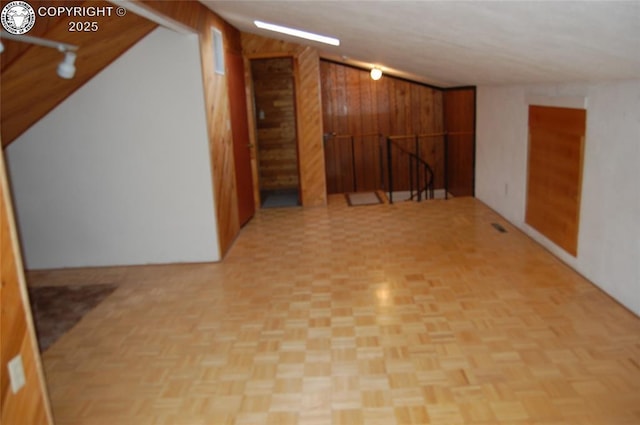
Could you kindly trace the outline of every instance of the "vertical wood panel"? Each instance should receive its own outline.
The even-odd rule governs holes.
[[[242,33],[242,45],[245,56],[249,58],[257,58],[290,56],[294,58],[294,74],[296,93],[296,109],[299,163],[299,172],[302,206],[326,205],[325,163],[324,156],[320,83],[320,63],[318,54],[315,49],[251,34]]]
[[[336,147],[334,160],[339,173],[339,186],[342,192],[353,191],[353,182],[354,170],[352,166],[350,144],[350,140],[343,138],[339,138],[332,142]],[[333,130],[332,133],[343,134],[351,134],[344,129],[349,129],[349,123],[348,114],[349,112],[347,99],[349,95],[347,85],[346,68],[339,68],[335,70],[335,76],[337,84],[334,85],[335,89],[336,103],[336,113],[338,130]]]
[[[418,84],[386,76],[376,82],[370,79],[369,72],[329,61],[321,61],[323,121],[325,133],[350,134],[357,135],[375,133],[386,135],[429,134],[443,131],[442,110],[442,91]],[[351,153],[347,139],[328,141],[326,151],[327,189],[329,193],[342,193],[353,189],[351,169]],[[359,190],[374,190],[380,188],[380,160],[379,143],[377,137],[356,138],[356,176]],[[442,138],[420,138],[420,152],[434,170],[436,188],[443,187]],[[399,186],[393,185],[396,190],[408,189],[408,171],[407,158],[399,159],[394,160],[394,177]],[[398,144],[412,151],[416,148],[414,140],[398,140]]]
[[[362,129],[363,122],[362,117],[360,83],[359,72],[352,68],[346,68],[346,89],[347,93],[346,102],[348,114],[347,115],[347,124],[348,128],[353,129],[353,134],[363,134]],[[353,159],[348,163],[353,177],[351,191],[363,190],[365,185],[365,180],[369,174],[362,168],[365,163],[364,156],[367,148],[365,142],[362,138],[354,138],[352,144],[350,139],[344,144],[348,151],[348,157]]]
[[[295,57],[297,66],[297,116],[299,143],[299,157],[302,198],[303,206],[317,206],[326,204],[326,191],[324,157],[322,138],[321,104],[319,58],[317,51],[307,46]]]
[[[335,80],[335,69],[328,67],[328,63],[324,61],[320,61],[321,93],[321,98],[323,99],[322,118],[323,123],[328,121],[329,117],[337,115],[337,104],[334,93],[335,87],[333,83]],[[327,187],[333,187],[343,180],[337,176],[342,172],[337,163],[338,156],[337,149],[338,145],[334,140],[328,137],[327,129],[324,129],[324,144]],[[325,104],[324,99],[329,99]]]
[[[422,105],[424,104],[423,99],[422,92],[418,85],[410,85],[409,90],[409,101],[410,123],[410,129],[415,128],[420,128],[426,118],[422,116]],[[411,106],[415,105],[415,107]]]
[[[413,132],[411,126],[410,120],[411,114],[410,107],[411,109],[410,100],[409,83],[401,80],[393,80],[395,83],[396,105],[397,105],[396,109],[397,117],[396,122],[398,126],[397,134],[410,134]]]
[[[359,190],[363,191],[380,189],[380,167],[373,167],[370,173],[366,171],[364,164],[379,163],[379,151],[380,141],[378,136],[373,135],[378,132],[373,117],[376,109],[375,96],[375,83],[366,73],[358,72],[360,92],[360,111],[362,123],[361,132],[362,134],[372,135],[365,138],[360,140],[362,153],[358,166],[360,173],[358,174]]]
[[[445,128],[448,133],[464,133],[464,134],[451,134],[448,139],[449,145],[448,169],[449,179],[449,192],[456,196],[474,196],[474,178],[475,120],[475,88],[448,89],[444,94],[444,108]]]
[[[1,316],[0,325],[0,395],[0,423],[7,425],[21,425],[28,424],[41,425],[52,424],[47,394],[41,367],[27,295],[12,206],[10,199],[4,162],[4,155],[0,152],[0,228],[2,257],[1,266],[0,307]],[[22,358],[27,383],[16,395],[12,392],[7,371],[7,363],[19,353]]]
[[[577,256],[577,249],[582,178],[584,139],[586,127],[586,110],[581,109],[529,106],[529,145],[527,203],[525,221],[541,233],[572,255]]]

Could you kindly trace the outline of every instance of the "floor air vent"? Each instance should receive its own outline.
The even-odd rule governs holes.
[[[497,230],[502,233],[506,233],[507,232],[505,228],[501,225],[498,223],[491,223],[492,226]]]

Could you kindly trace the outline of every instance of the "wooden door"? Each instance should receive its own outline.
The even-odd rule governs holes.
[[[448,191],[454,196],[474,196],[475,150],[475,87],[446,90],[444,96],[444,113],[445,129],[449,133],[448,140],[447,173],[448,177]]]
[[[247,114],[247,108],[245,88],[245,77],[243,57],[239,54],[232,52],[226,52],[228,90],[231,114],[231,123],[233,139],[235,172],[236,176],[236,189],[237,193],[239,222],[241,226],[245,224],[252,218],[255,212],[254,194],[251,164],[251,152]]]
[[[525,221],[530,225],[573,256],[577,256],[577,250],[582,179],[583,155],[586,124],[586,110],[580,109],[537,106],[531,105],[529,109],[529,144],[527,201]]]

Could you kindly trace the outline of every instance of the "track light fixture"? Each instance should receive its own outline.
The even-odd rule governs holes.
[[[57,72],[60,77],[66,79],[70,79],[74,77],[76,70],[74,63],[76,58],[76,53],[69,51],[67,51],[64,58],[62,62],[60,62],[57,68]]]
[[[0,34],[0,38],[8,39],[16,41],[23,42],[56,49],[65,55],[63,59],[59,64],[57,68],[57,72],[60,77],[66,79],[70,79],[74,77],[76,69],[75,67],[76,51],[78,50],[78,46],[26,35],[15,35],[1,30]],[[5,49],[0,41],[0,54]]]

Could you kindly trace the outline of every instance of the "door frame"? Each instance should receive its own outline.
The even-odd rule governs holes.
[[[288,58],[292,60],[292,68],[294,109],[295,123],[296,147],[296,154],[298,181],[298,198],[301,206],[303,206],[302,189],[303,183],[301,178],[300,165],[300,138],[298,120],[298,93],[297,88],[299,85],[299,67],[297,58],[295,54],[279,53],[260,53],[256,54],[244,54],[245,68],[245,84],[248,88],[247,93],[247,108],[249,131],[251,149],[251,165],[253,177],[254,201],[257,208],[261,208],[260,180],[259,159],[259,151],[257,131],[255,93],[254,80],[251,67],[251,60],[277,59]]]
[[[235,93],[231,92],[231,80],[235,79],[237,85],[242,84],[242,87],[236,87],[236,89],[241,89],[245,96],[247,92],[246,79],[246,70],[244,58],[241,52],[226,50],[225,55],[226,65],[235,67],[235,65],[230,65],[232,61],[239,61],[238,67],[242,65],[242,75],[233,75],[235,69],[231,72],[227,72],[227,81],[230,110],[230,115],[231,129],[233,144],[235,173],[238,210],[239,225],[242,226],[251,220],[255,213],[256,208],[255,203],[255,195],[252,165],[251,166],[253,156],[251,138],[249,126],[249,109],[245,98],[240,98],[234,101]],[[248,185],[252,188],[241,187],[240,182],[245,180],[240,177],[241,170],[250,173]],[[245,194],[243,190],[249,189],[251,193]],[[238,108],[233,107],[234,102],[238,103]],[[241,117],[243,108],[245,117]],[[237,134],[244,131],[246,131],[246,134]],[[243,123],[241,118],[246,118]],[[245,206],[241,210],[241,204]],[[248,151],[243,152],[244,148]],[[246,196],[250,198],[243,198]]]

